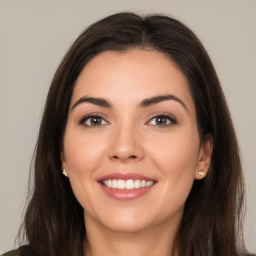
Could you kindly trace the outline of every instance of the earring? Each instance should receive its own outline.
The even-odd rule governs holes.
[[[62,172],[64,176],[68,177],[68,175],[65,169],[64,168]]]
[[[202,176],[204,176],[204,172],[203,171],[199,171],[198,174]]]

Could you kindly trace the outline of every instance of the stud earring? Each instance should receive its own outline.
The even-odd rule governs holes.
[[[202,176],[204,176],[204,172],[203,171],[199,171],[198,174]]]
[[[64,176],[68,177],[68,175],[65,169],[64,168],[62,172]]]

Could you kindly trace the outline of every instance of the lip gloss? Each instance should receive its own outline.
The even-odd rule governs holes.
[[[101,187],[106,194],[111,197],[115,199],[122,200],[130,200],[135,199],[142,196],[150,191],[153,186],[155,185],[156,181],[153,179],[137,173],[114,173],[103,176],[99,180],[98,178],[98,182]],[[144,182],[144,185],[140,184],[141,187],[134,187],[128,189],[127,187],[118,188],[110,186],[106,186],[108,185],[103,181],[107,181],[109,180],[115,181],[117,182],[121,180],[124,181],[132,180],[134,182],[139,180],[142,184]],[[153,183],[147,186],[146,187],[145,182],[151,182]]]
[[[146,187],[135,189],[129,189],[131,190],[124,189],[120,189],[112,188],[105,186],[101,183],[99,183],[106,194],[115,199],[122,200],[130,200],[135,199],[142,196],[150,191],[154,184],[148,187]]]

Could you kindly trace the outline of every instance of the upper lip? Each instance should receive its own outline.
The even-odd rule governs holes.
[[[157,181],[155,179],[136,173],[124,173],[116,172],[118,173],[113,173],[106,175],[105,175],[101,177],[97,180],[99,182],[104,180],[115,179],[130,180],[128,179],[137,180],[153,181]]]

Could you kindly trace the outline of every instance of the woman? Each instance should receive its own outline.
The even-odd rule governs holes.
[[[148,16],[144,18],[131,13],[120,13],[106,18],[92,25],[79,36],[62,61],[54,77],[48,96],[40,129],[34,164],[34,189],[25,215],[24,232],[30,244],[6,255],[68,256],[113,255],[173,255],[177,256],[206,255],[230,256],[246,255],[241,232],[241,217],[243,202],[243,182],[237,142],[226,102],[213,66],[202,44],[190,30],[178,21],[164,16]]]

